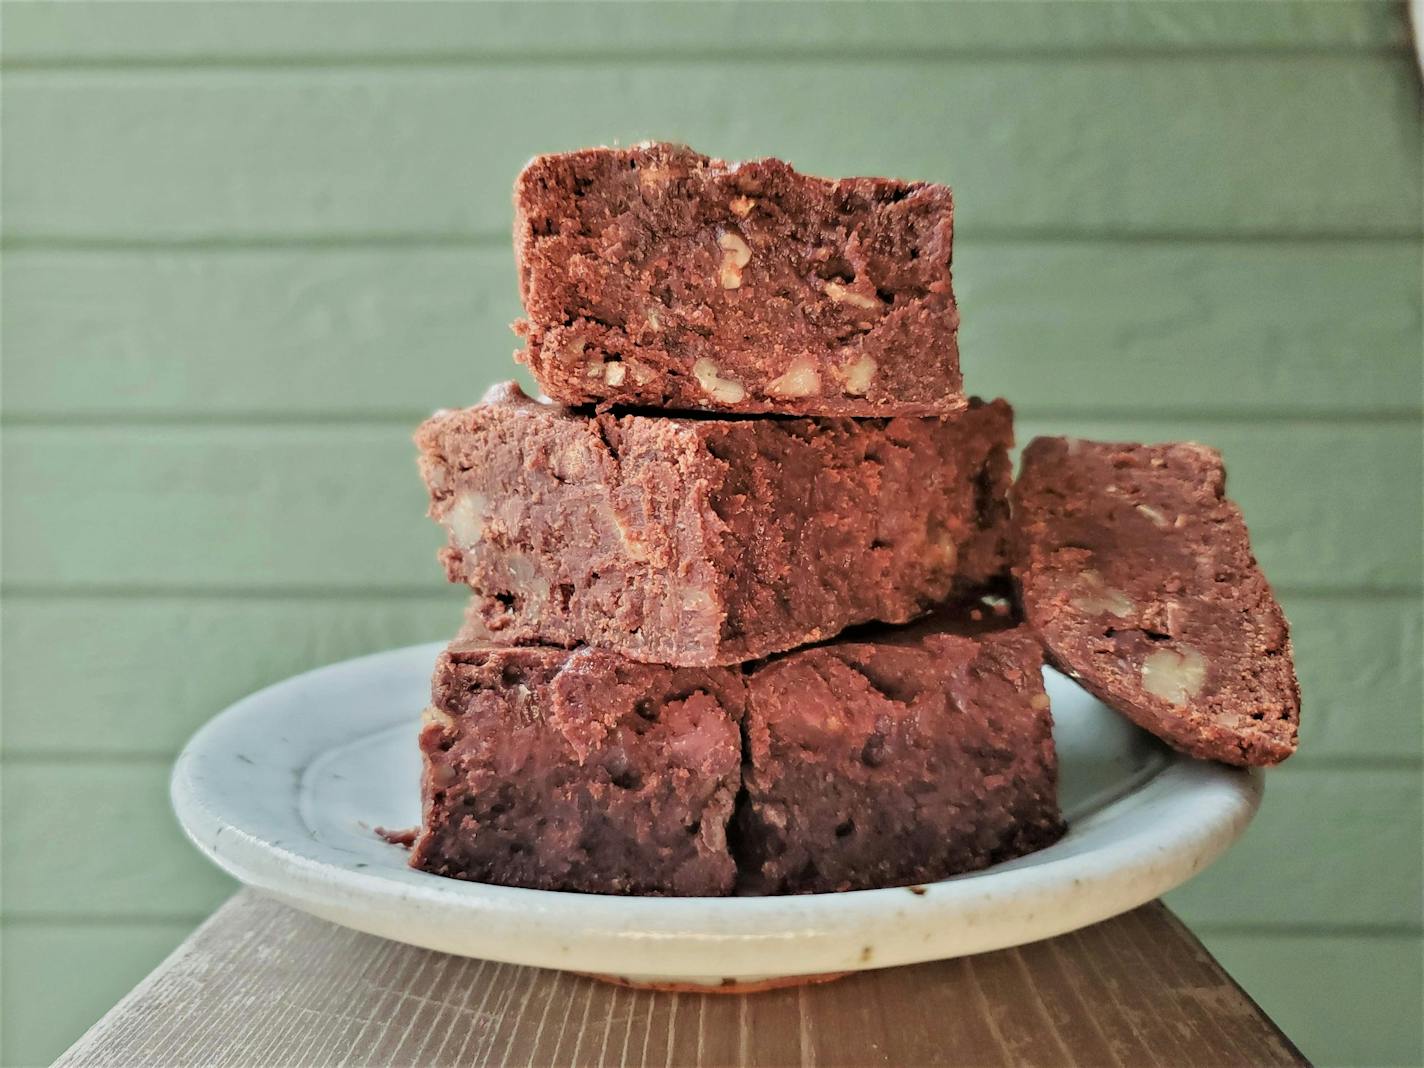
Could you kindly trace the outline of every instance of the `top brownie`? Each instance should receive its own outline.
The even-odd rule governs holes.
[[[1039,438],[1025,449],[1021,474],[1012,491],[1013,568],[1027,621],[1036,629],[1051,657],[1097,696],[1177,748],[1192,755],[1238,765],[1270,765],[1290,756],[1297,744],[1299,696],[1286,620],[1253,556],[1241,511],[1225,495],[1225,472],[1218,452],[1196,444],[1112,444],[1061,438]]]
[[[566,404],[620,405],[727,412],[867,416],[952,414],[965,406],[956,341],[958,318],[951,286],[952,197],[946,186],[877,178],[830,180],[801,175],[777,159],[728,164],[680,146],[656,143],[536,157],[516,181],[515,246],[527,319],[516,326],[529,342],[521,357],[547,394]]]

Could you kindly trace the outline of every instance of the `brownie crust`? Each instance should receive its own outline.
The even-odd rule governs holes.
[[[528,344],[520,356],[548,395],[566,404],[646,406],[674,410],[857,416],[948,415],[965,407],[956,339],[958,316],[951,286],[952,195],[946,186],[870,177],[834,181],[801,175],[774,158],[730,164],[675,145],[652,143],[626,148],[598,148],[532,159],[515,183],[515,250],[527,319],[515,325]]]
[[[1195,757],[1239,765],[1275,765],[1296,750],[1300,701],[1287,622],[1251,551],[1248,532],[1239,508],[1225,496],[1225,472],[1219,453],[1198,444],[1112,444],[1062,438],[1038,438],[1025,449],[1020,477],[1013,490],[1013,568],[1027,620],[1037,630],[1051,658],[1095,695],[1176,748]]]
[[[837,642],[778,658],[748,677],[742,802],[734,835],[745,884],[760,893],[827,892],[927,882],[980,868],[1049,846],[1065,831],[1057,801],[1057,765],[1039,641],[1023,627],[976,635],[951,621],[940,620],[889,640]]]
[[[739,784],[740,736],[744,691],[740,673],[726,669],[705,671],[644,665],[595,649],[499,648],[460,639],[440,656],[419,741],[424,760],[422,826],[411,856],[412,866],[449,877],[532,888],[608,894],[714,896],[729,893],[737,877],[726,834]]]
[[[1012,411],[1005,402],[977,403],[953,419],[901,418],[887,420],[674,418],[578,412],[532,401],[511,384],[496,388],[478,407],[435,415],[417,433],[422,471],[431,495],[430,514],[450,532],[442,557],[450,579],[473,587],[470,619],[485,639],[504,644],[596,645],[644,662],[691,666],[738,663],[831,637],[850,624],[911,621],[959,588],[982,583],[1005,572]]]

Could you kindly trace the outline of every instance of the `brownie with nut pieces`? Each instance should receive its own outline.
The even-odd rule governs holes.
[[[1296,750],[1300,701],[1287,622],[1252,552],[1241,510],[1225,496],[1225,470],[1217,451],[1197,444],[1114,444],[1063,438],[1038,438],[1028,445],[1013,493],[1013,567],[1026,617],[1041,637],[1051,658],[1101,699],[1184,753],[1237,765],[1273,765]]]
[[[907,622],[954,593],[1004,573],[1013,412],[1005,402],[976,403],[953,419],[903,417],[886,420],[672,417],[582,412],[533,401],[512,384],[493,389],[482,405],[432,416],[416,434],[433,517],[449,531],[441,554],[450,579],[473,587],[470,619],[486,639],[506,644],[596,645],[645,662],[690,666],[738,663],[831,637],[847,626],[870,621]]]
[[[728,164],[675,144],[649,143],[626,148],[598,148],[534,158],[516,180],[515,247],[527,319],[515,326],[528,342],[521,356],[547,394],[564,403],[749,413],[869,416],[950,414],[965,407],[956,341],[958,315],[951,285],[952,195],[944,185],[877,178],[824,179],[802,175],[775,158]]]
[[[1057,800],[1057,762],[1038,640],[1024,627],[969,623],[963,616],[940,616],[903,630],[880,629],[774,659],[750,674],[744,726],[743,793],[733,837],[745,887],[760,893],[824,892],[922,883],[981,868],[1049,846],[1065,831]]]
[[[505,648],[459,639],[440,656],[421,731],[423,820],[411,857],[411,866],[445,876],[523,887],[611,894],[714,896],[731,892],[736,873],[726,838],[739,783],[744,682],[738,669],[681,669],[642,664],[597,649]]]

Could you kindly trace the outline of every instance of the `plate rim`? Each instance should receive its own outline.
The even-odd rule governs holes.
[[[411,659],[434,658],[445,642],[431,642],[391,649],[319,667],[263,688],[225,708],[196,731],[174,764],[169,794],[180,825],[199,851],[242,883],[319,917],[370,933],[442,951],[513,963],[663,980],[754,979],[915,963],[1024,944],[1095,923],[1144,904],[1203,870],[1242,834],[1260,806],[1265,781],[1260,772],[1197,761],[1170,750],[1158,772],[1088,816],[1089,823],[1127,819],[1132,811],[1188,793],[1197,804],[1168,804],[1155,822],[1095,847],[1053,856],[1052,847],[1016,862],[916,886],[772,897],[626,897],[501,886],[450,879],[413,871],[407,880],[379,868],[358,871],[263,838],[216,803],[194,772],[213,748],[212,740],[286,691],[355,672],[391,670]],[[299,785],[293,795],[297,819],[301,820]],[[497,924],[513,924],[519,938]],[[1209,804],[1207,816],[1189,815]]]

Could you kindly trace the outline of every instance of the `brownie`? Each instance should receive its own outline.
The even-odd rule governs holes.
[[[423,819],[412,853],[412,866],[445,876],[516,886],[613,894],[694,895],[830,891],[931,881],[1043,848],[1061,835],[1051,723],[1037,639],[989,609],[965,611],[963,604],[908,627],[867,626],[839,640],[748,664],[704,669],[649,665],[591,647],[495,646],[463,632],[440,657],[421,731]]]
[[[1299,697],[1287,622],[1253,556],[1242,513],[1225,495],[1225,473],[1219,453],[1198,444],[1111,444],[1061,438],[1039,438],[1029,444],[1013,494],[1014,571],[1026,616],[1054,661],[1098,697],[1184,753],[1237,765],[1272,765],[1288,757],[1298,745]]]
[[[848,625],[873,620],[905,623],[958,589],[1004,573],[1012,412],[1006,402],[976,403],[953,419],[901,417],[887,420],[660,417],[581,412],[529,400],[513,384],[495,388],[478,407],[436,414],[416,433],[433,516],[450,531],[442,556],[450,579],[473,587],[470,620],[500,644],[597,645],[645,662],[690,666],[737,663],[833,636]]]
[[[422,827],[411,856],[412,866],[444,876],[541,889],[644,895],[721,895],[731,891],[736,873],[725,835],[738,788],[743,687],[740,671],[683,669],[646,665],[595,649],[499,648],[460,639],[440,656],[419,742],[424,758]]]
[[[1041,647],[1025,627],[972,627],[954,619],[937,618],[907,631],[827,644],[775,659],[748,676],[743,788],[734,840],[747,886],[762,893],[824,892],[926,882],[985,867],[1050,845],[1065,828],[1057,804],[1057,768],[1048,698],[1043,690]]]
[[[561,402],[749,413],[872,416],[951,414],[965,406],[956,339],[958,317],[951,286],[952,197],[946,186],[877,178],[832,180],[803,176],[774,158],[730,164],[675,145],[655,143],[536,157],[516,181],[515,246],[527,319],[515,327],[528,341],[521,356],[545,392]]]

